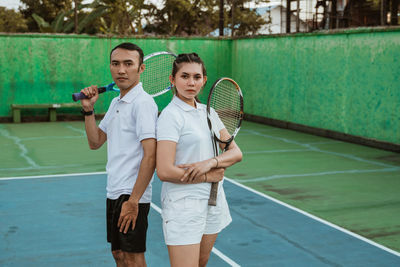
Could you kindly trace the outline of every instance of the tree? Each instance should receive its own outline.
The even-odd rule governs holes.
[[[260,4],[269,2],[269,0],[258,0],[254,1],[246,0],[228,0],[228,2],[230,9],[229,13],[230,19],[228,19],[232,33],[230,34],[233,36],[240,36],[253,35],[257,33],[257,32],[267,21],[264,20],[261,15],[257,14],[256,10],[253,8],[245,7],[247,3],[251,2],[258,5]]]
[[[5,8],[0,6],[0,32],[25,32],[29,29],[27,25],[26,20],[19,12],[15,12],[14,10]]]
[[[163,8],[154,14],[155,17],[153,23],[146,25],[145,30],[147,32],[158,34],[177,35],[183,36],[194,35],[204,35],[214,30],[218,24],[218,17],[217,0],[165,0]]]
[[[159,34],[183,36],[197,35],[202,36],[207,35],[218,29],[220,0],[164,0],[164,7],[159,10],[152,4],[145,4],[145,0],[93,0],[91,4],[80,4],[83,0],[20,0],[23,4],[19,11],[27,18],[28,31],[75,33],[131,35],[140,34]],[[268,0],[224,0],[224,27],[233,29],[235,36],[254,34],[265,22],[259,14],[253,9],[246,7],[246,3],[252,2],[257,3],[268,2]]]
[[[24,5],[18,9],[25,18],[26,18],[28,27],[28,31],[33,32],[39,32],[40,28],[35,20],[31,15],[35,14],[39,16],[46,22],[53,22],[56,18],[62,11],[67,12],[72,9],[72,0],[43,0],[39,1],[35,0],[19,0]]]
[[[155,18],[153,23],[146,26],[145,31],[160,34],[187,36],[194,35],[207,35],[219,28],[220,8],[221,0],[164,0],[164,7],[155,14]],[[257,14],[255,9],[245,7],[246,3],[251,2],[258,3],[268,2],[268,0],[259,0],[255,1],[245,0],[228,0],[223,3],[224,10],[223,23],[224,28],[234,28],[234,35],[237,36],[255,34],[257,31],[265,22],[259,14]]]
[[[40,16],[34,13],[32,16],[38,25],[41,32],[50,32],[57,33],[55,32],[65,33],[72,32],[78,33],[82,33],[85,29],[87,30],[92,28],[92,22],[98,18],[106,12],[107,7],[100,5],[96,2],[91,4],[83,4],[79,5],[72,10],[66,11],[61,11],[51,23],[47,22]],[[82,11],[84,9],[88,9],[91,11],[87,12]]]
[[[102,33],[109,34],[129,35],[136,34],[143,34],[143,23],[149,23],[149,20],[155,12],[156,8],[153,4],[145,4],[143,0],[98,0],[97,3],[107,7],[107,12],[102,16],[100,30]]]

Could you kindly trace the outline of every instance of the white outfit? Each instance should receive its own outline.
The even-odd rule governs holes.
[[[219,183],[217,207],[208,206],[208,200],[210,193],[211,183],[187,184],[179,184],[167,182],[163,182],[161,197],[163,209],[162,215],[163,219],[164,236],[167,245],[180,245],[200,243],[203,234],[209,234],[218,233],[231,222],[231,218],[222,185],[222,181]],[[197,108],[192,107],[175,96],[171,102],[162,112],[157,123],[157,141],[163,140],[172,141],[177,143],[176,148],[175,165],[182,164],[187,164],[206,160],[214,157],[214,153],[210,131],[208,127],[206,107],[204,104],[197,103]],[[217,125],[218,134],[225,127],[219,119],[216,113],[213,111],[213,123]]]
[[[136,181],[143,154],[142,140],[156,137],[155,130],[158,112],[158,108],[152,97],[143,90],[141,82],[133,88],[121,99],[120,96],[113,99],[105,116],[99,125],[100,129],[107,134],[107,149],[108,159],[106,168],[108,176],[107,183],[107,198],[112,199],[118,199],[121,194],[131,194],[134,185]],[[147,203],[151,202],[152,187],[150,183],[139,202],[142,203]]]

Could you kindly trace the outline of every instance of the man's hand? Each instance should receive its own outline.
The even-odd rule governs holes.
[[[98,89],[96,85],[92,85],[81,90],[81,93],[85,94],[88,98],[86,99],[81,99],[81,103],[83,108],[85,111],[89,111],[93,110],[94,105],[96,102],[99,96],[98,93]]]
[[[132,231],[135,227],[136,221],[138,214],[139,204],[128,200],[129,201],[126,201],[122,204],[121,211],[118,222],[118,227],[120,228],[120,232],[124,232],[124,234],[126,234],[128,230],[130,225],[132,224]]]

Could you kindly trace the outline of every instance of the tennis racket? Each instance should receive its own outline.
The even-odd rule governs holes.
[[[151,54],[144,57],[144,64],[146,64],[145,71],[141,75],[141,81],[143,85],[143,89],[149,94],[153,97],[155,97],[165,93],[171,89],[171,84],[169,80],[169,75],[171,74],[172,70],[173,63],[176,57],[176,55],[172,53],[162,51],[164,52],[156,52]],[[111,83],[107,85],[97,89],[99,94],[110,91],[114,91],[119,92],[119,89],[115,85],[115,83]],[[82,92],[72,94],[73,101],[76,101],[87,98]]]
[[[113,82],[105,86],[103,86],[98,88],[98,92],[99,94],[103,93],[107,91],[114,91],[119,92],[120,90],[116,87],[114,82]],[[87,97],[86,95],[80,92],[78,93],[73,93],[72,96],[73,101],[78,101],[82,99],[86,99]]]
[[[207,103],[207,119],[211,134],[214,150],[214,156],[219,156],[219,149],[218,144],[220,143],[225,144],[222,151],[226,151],[233,140],[239,131],[244,114],[243,109],[243,96],[239,85],[233,80],[229,78],[220,78],[215,82],[210,90]],[[216,206],[216,203],[218,191],[218,182],[212,182],[209,200],[208,204],[212,206]],[[227,140],[221,140],[217,134],[221,128],[221,127],[226,129],[230,136]],[[223,125],[220,125],[222,121]]]

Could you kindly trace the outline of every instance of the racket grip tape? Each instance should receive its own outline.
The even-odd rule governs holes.
[[[212,206],[216,206],[217,197],[218,191],[218,182],[212,182],[211,186],[210,195],[208,202],[208,205]]]
[[[81,92],[77,93],[73,93],[72,96],[73,101],[78,101],[82,99],[87,99],[87,96]],[[98,89],[98,93],[100,94],[105,92],[106,91],[106,87],[99,87]]]

